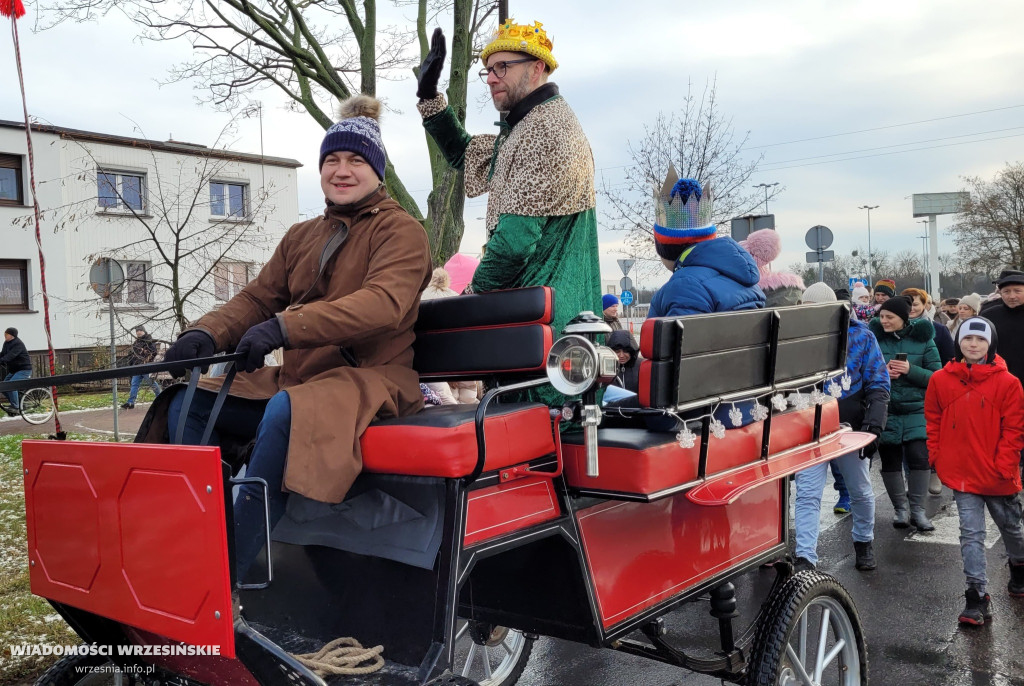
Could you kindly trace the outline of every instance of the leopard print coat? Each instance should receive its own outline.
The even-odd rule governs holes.
[[[488,236],[494,231],[500,215],[507,214],[526,216],[565,216],[575,214],[595,207],[594,164],[590,145],[574,112],[560,95],[536,106],[511,129],[504,127],[498,135],[488,134],[472,136],[464,154],[465,185],[468,198],[489,193],[486,217]],[[434,99],[420,101],[418,108],[423,118],[428,119],[444,111],[447,106],[444,96],[440,93]]]

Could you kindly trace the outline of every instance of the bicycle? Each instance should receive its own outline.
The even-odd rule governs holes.
[[[0,407],[10,416],[20,415],[28,424],[39,425],[50,420],[54,414],[54,401],[50,388],[34,388],[18,393],[19,401],[17,409],[10,403],[0,403]],[[4,375],[0,374],[0,381]]]

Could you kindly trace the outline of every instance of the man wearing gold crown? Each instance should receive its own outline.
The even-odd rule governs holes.
[[[489,192],[486,215],[487,241],[485,254],[466,292],[478,292],[542,285],[556,289],[554,325],[556,332],[582,310],[602,310],[595,208],[594,167],[590,145],[573,111],[548,77],[559,66],[551,53],[552,43],[540,23],[519,26],[510,18],[501,24],[494,38],[480,54],[486,68],[479,73],[488,85],[495,108],[503,113],[498,134],[469,136],[437,87],[446,52],[445,40],[440,28],[434,31],[430,50],[421,67],[417,96],[425,127],[452,167],[464,170],[467,196],[472,198]]]

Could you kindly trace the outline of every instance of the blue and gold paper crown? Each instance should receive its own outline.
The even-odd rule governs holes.
[[[713,221],[713,194],[710,186],[703,188],[696,179],[686,178],[680,179],[673,165],[670,165],[666,178],[660,189],[656,189],[654,195],[656,216],[654,230],[656,248],[660,256],[674,260],[690,245],[716,237],[717,229]]]

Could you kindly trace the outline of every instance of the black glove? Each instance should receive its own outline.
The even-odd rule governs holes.
[[[862,432],[874,434],[875,439],[873,442],[864,447],[861,454],[862,459],[870,458],[877,450],[879,441],[882,431],[880,427],[872,425],[866,425],[861,428]]]
[[[252,327],[244,334],[235,350],[236,353],[243,353],[247,356],[238,363],[242,371],[250,373],[264,366],[264,359],[267,354],[284,345],[284,334],[276,317]]]
[[[185,361],[214,356],[216,345],[211,336],[202,330],[192,330],[185,332],[169,347],[164,356],[164,362]],[[172,377],[180,377],[185,374],[186,366],[173,368],[169,370]],[[208,365],[202,368],[203,373],[208,372]]]
[[[432,99],[438,95],[437,88],[446,55],[446,42],[441,28],[436,28],[432,36],[430,49],[420,67],[417,92],[419,98],[425,100]]]

